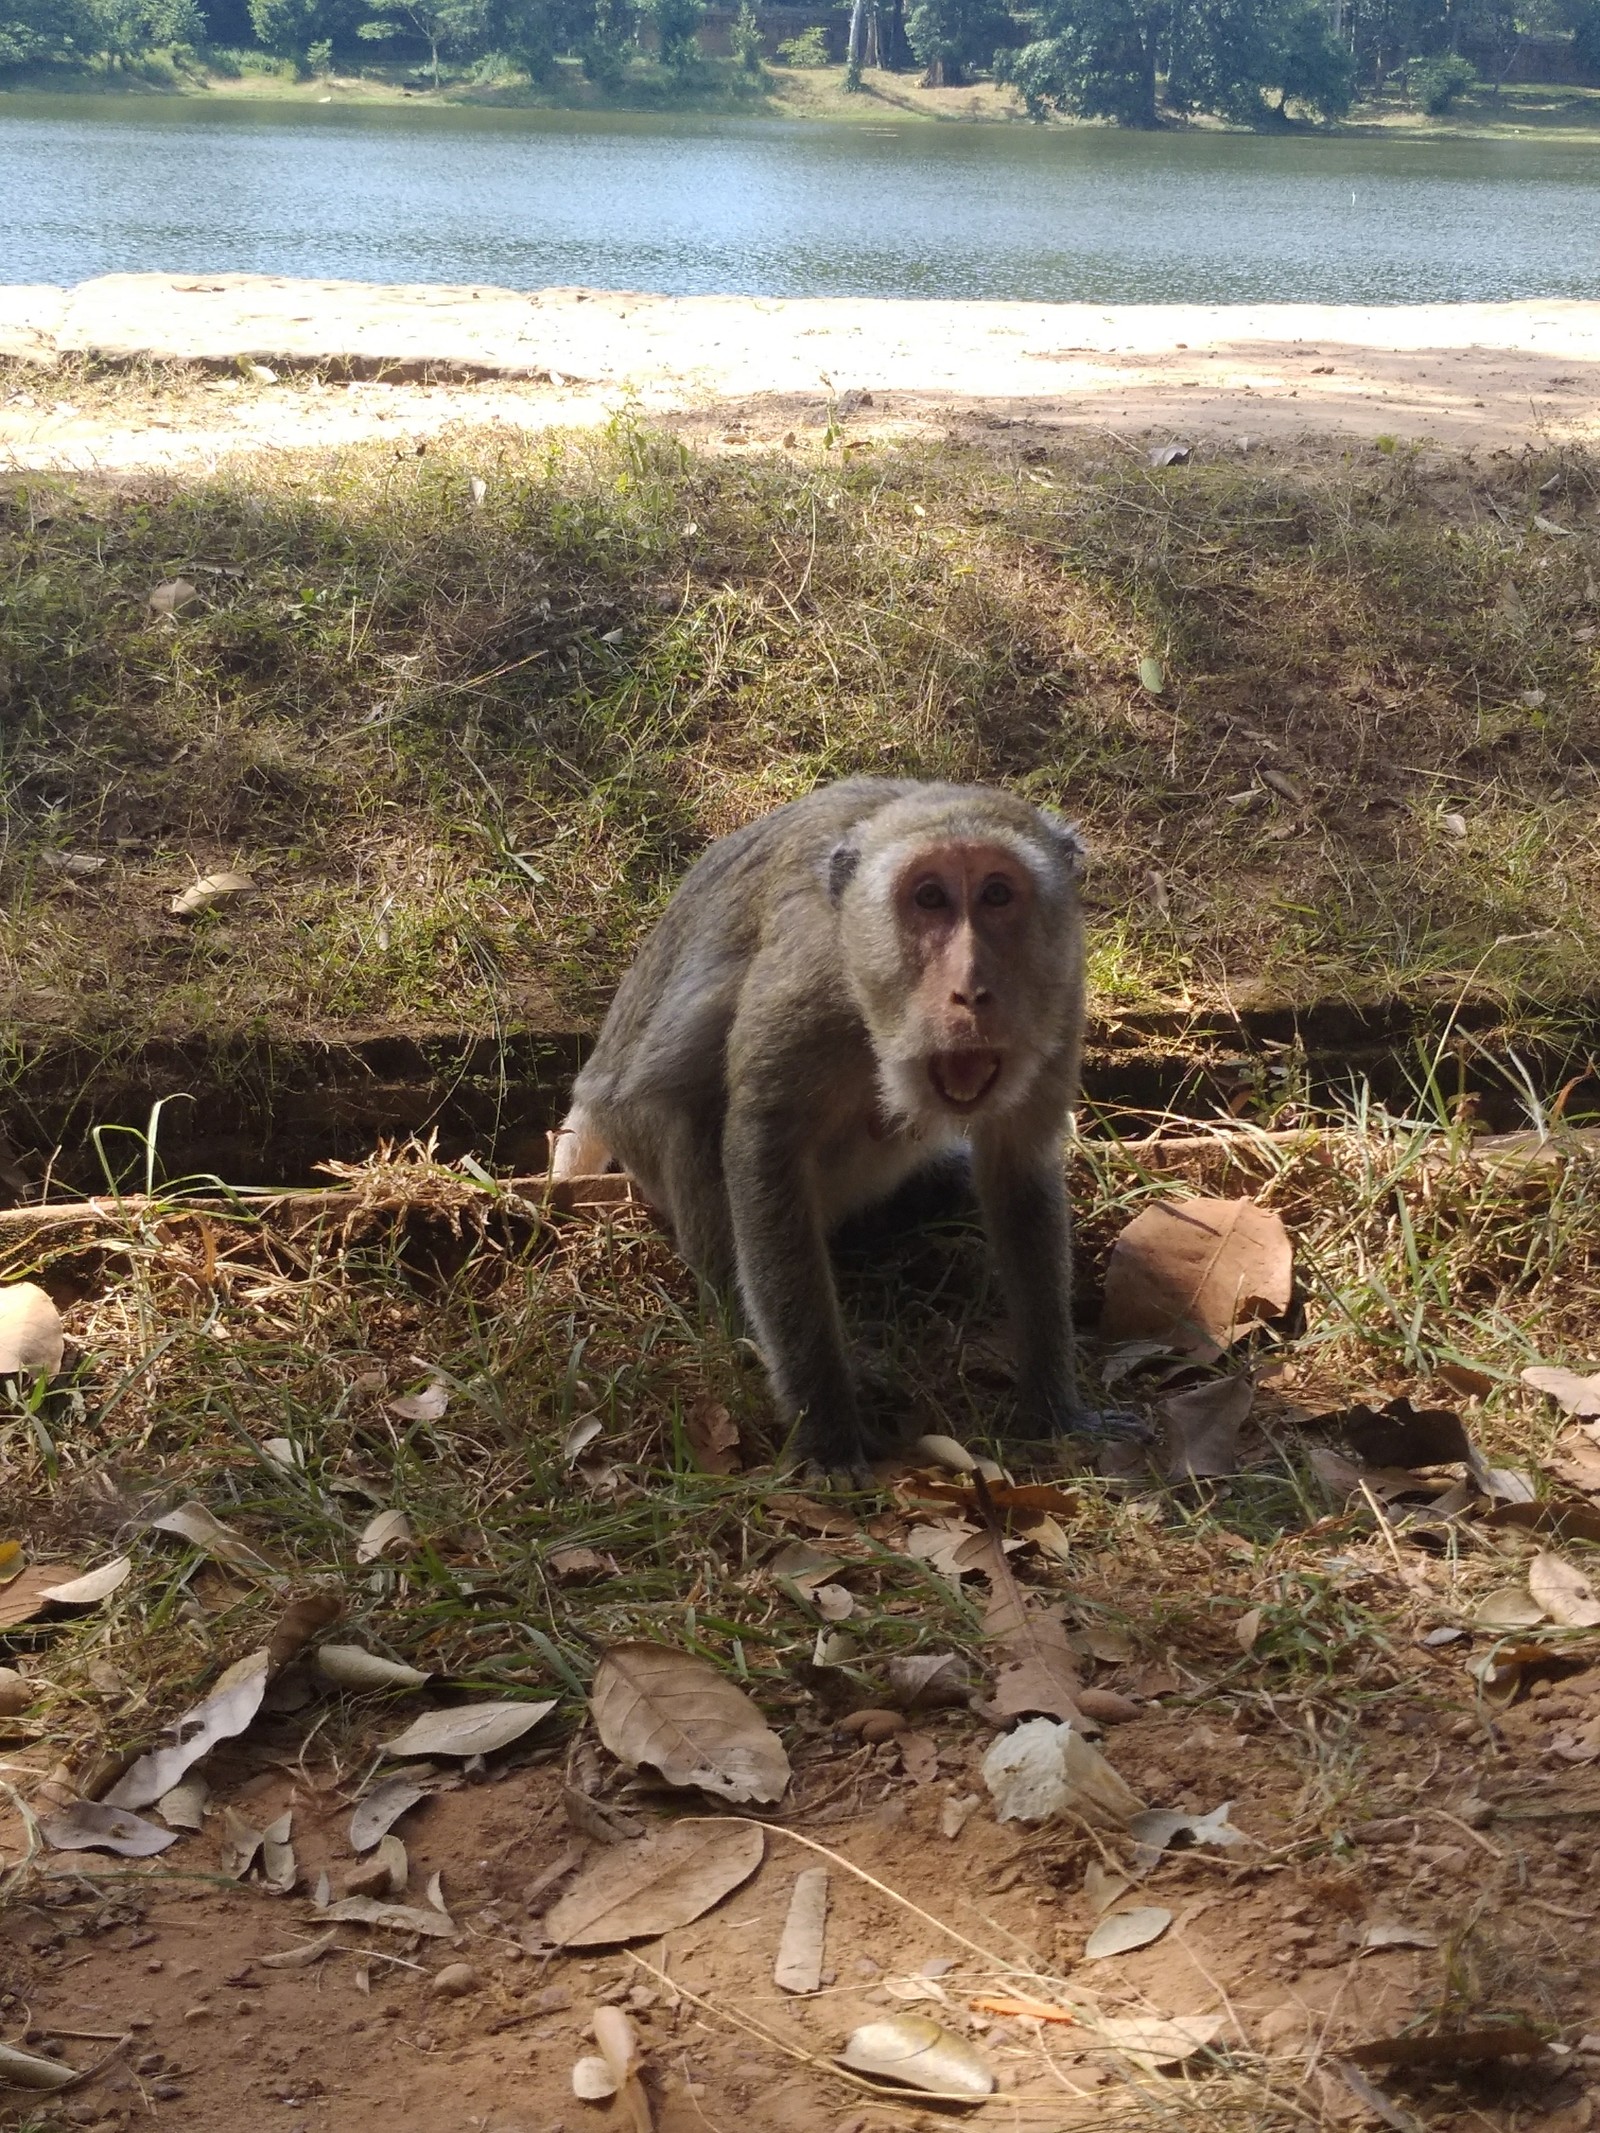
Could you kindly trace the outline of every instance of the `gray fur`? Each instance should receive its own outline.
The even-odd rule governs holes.
[[[818,790],[718,841],[687,875],[618,991],[593,1054],[578,1078],[556,1168],[592,1167],[599,1151],[615,1156],[669,1221],[682,1254],[713,1284],[736,1282],[786,1424],[799,1424],[797,1450],[827,1467],[858,1467],[866,1454],[826,1240],[845,1216],[879,1200],[963,1138],[970,1141],[974,1183],[1013,1319],[1018,1357],[1018,1428],[1046,1435],[1079,1422],[1070,1309],[1070,1229],[1061,1143],[1076,1096],[1084,1014],[1082,925],[1076,890],[1082,848],[1061,820],[1001,790],[857,778]],[[927,1084],[926,1035],[917,1028],[882,882],[898,851],[954,837],[1004,844],[1027,865],[1038,905],[1005,982],[1017,995],[1001,1101],[963,1121],[941,1111]]]

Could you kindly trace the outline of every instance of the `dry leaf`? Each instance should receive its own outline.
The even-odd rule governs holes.
[[[409,1809],[428,1796],[426,1788],[406,1774],[381,1780],[355,1807],[349,1829],[351,1847],[359,1854],[370,1850]]]
[[[1554,1553],[1543,1551],[1534,1556],[1528,1570],[1528,1590],[1554,1622],[1564,1627],[1588,1628],[1600,1625],[1600,1602],[1588,1578],[1574,1565]]]
[[[429,1423],[439,1420],[448,1408],[449,1389],[443,1379],[435,1378],[423,1391],[398,1397],[387,1403],[388,1411],[403,1420],[420,1423]]]
[[[715,1475],[727,1475],[739,1471],[739,1431],[726,1406],[708,1399],[695,1401],[685,1419],[685,1435],[700,1471]]]
[[[615,2074],[604,2058],[598,2055],[587,2055],[577,2060],[572,2067],[571,2082],[574,2095],[579,2099],[593,2102],[604,2101],[616,2095],[620,2087]]]
[[[984,1617],[985,1635],[1000,1646],[1006,1656],[998,1669],[990,1700],[995,1710],[1004,1717],[1041,1714],[1065,1721],[1080,1718],[1078,1659],[1060,1616],[1037,1604],[1030,1605],[993,1535],[979,1566],[992,1588]]]
[[[1543,2052],[1547,2041],[1541,2033],[1521,2024],[1511,2024],[1430,2035],[1412,2034],[1374,2041],[1348,2049],[1344,2056],[1360,2065],[1425,2067],[1488,2062],[1512,2056],[1532,2056]]]
[[[1522,1629],[1534,1627],[1545,1619],[1546,1610],[1523,1585],[1506,1585],[1495,1588],[1481,1599],[1473,1613],[1474,1626],[1492,1630]]]
[[[979,1565],[965,1558],[968,1545],[979,1537],[980,1529],[964,1519],[951,1517],[923,1522],[913,1527],[907,1538],[906,1554],[913,1559],[926,1562],[957,1585],[964,1574],[976,1574]]]
[[[965,1794],[946,1798],[942,1804],[940,1818],[941,1835],[952,1842],[959,1839],[972,1815],[981,1803],[979,1794]]]
[[[293,1969],[307,1967],[335,1949],[338,1939],[338,1927],[332,1927],[312,1941],[278,1952],[254,1957],[253,1961],[264,1967],[276,1969]]]
[[[1493,1392],[1497,1380],[1490,1373],[1467,1364],[1443,1363],[1436,1367],[1435,1374],[1443,1384],[1467,1397],[1486,1398]]]
[[[1281,1218],[1247,1200],[1194,1200],[1153,1204],[1134,1219],[1117,1238],[1107,1267],[1101,1328],[1108,1339],[1157,1338],[1186,1352],[1212,1359],[1242,1334],[1288,1310],[1292,1295],[1293,1252]]]
[[[788,1787],[791,1771],[783,1746],[750,1698],[705,1661],[669,1647],[640,1642],[615,1646],[603,1656],[591,1686],[590,1707],[602,1745],[630,1769],[653,1768],[671,1785],[699,1788],[733,1804],[778,1802]]]
[[[17,1577],[26,1565],[26,1552],[21,1542],[13,1539],[0,1542],[0,1586],[7,1584]]]
[[[60,1314],[47,1292],[35,1283],[23,1282],[0,1288],[0,1375],[35,1374],[53,1375],[60,1368],[64,1351],[64,1331]]]
[[[1213,1844],[1226,1847],[1250,1841],[1230,1820],[1231,1800],[1203,1815],[1168,1809],[1145,1810],[1129,1818],[1126,1829],[1136,1843],[1136,1858],[1140,1871],[1147,1871],[1167,1848],[1175,1846],[1180,1838],[1190,1845]]]
[[[946,1435],[932,1433],[918,1438],[912,1448],[913,1457],[956,1474],[971,1474],[976,1463],[971,1453],[956,1440]]]
[[[865,2024],[852,2032],[839,2062],[853,2071],[946,2099],[968,2101],[989,2096],[995,2088],[995,2077],[975,2048],[929,2017],[902,2015]]]
[[[1061,1814],[1073,1813],[1098,1826],[1122,1827],[1144,1806],[1109,1763],[1071,1726],[1036,1717],[992,1743],[980,1766],[1000,1820],[1042,1821]]]
[[[890,1688],[900,1702],[907,1707],[927,1709],[963,1707],[967,1702],[971,1691],[965,1663],[960,1653],[944,1652],[906,1655],[891,1658],[884,1667],[884,1674]]]
[[[337,1620],[344,1610],[341,1597],[331,1591],[308,1592],[291,1600],[279,1618],[267,1647],[269,1677],[277,1675],[301,1652],[310,1640]]]
[[[274,1893],[291,1894],[297,1878],[297,1867],[291,1841],[292,1811],[285,1811],[262,1831],[262,1855],[263,1885]]]
[[[8,1718],[20,1715],[28,1709],[35,1699],[35,1690],[19,1670],[7,1666],[0,1666],[0,1718]]]
[[[198,588],[191,582],[180,577],[157,585],[146,597],[146,607],[154,615],[161,616],[173,614],[199,597]]]
[[[154,1530],[182,1538],[211,1556],[240,1568],[252,1571],[270,1570],[272,1566],[245,1542],[214,1517],[202,1504],[191,1502],[150,1521]]]
[[[413,1690],[423,1687],[432,1677],[429,1673],[371,1653],[358,1646],[346,1644],[325,1644],[318,1648],[314,1658],[318,1672],[335,1685],[358,1692],[388,1689]]]
[[[63,2089],[78,2079],[77,2070],[58,2061],[40,2058],[0,2042],[0,2085],[38,2091],[51,2091]]]
[[[1521,1382],[1530,1388],[1547,1394],[1568,1414],[1579,1419],[1600,1419],[1600,1372],[1586,1375],[1561,1367],[1533,1366],[1521,1371]]]
[[[774,1981],[781,1989],[794,1994],[812,1993],[820,1990],[824,1957],[825,1929],[828,1895],[828,1870],[823,1866],[798,1872],[774,1967]]]
[[[78,1574],[68,1564],[33,1565],[15,1574],[0,1587],[0,1632],[30,1620],[52,1604],[45,1595],[64,1582],[73,1582]]]
[[[192,1770],[154,1803],[156,1811],[172,1829],[196,1833],[203,1831],[205,1810],[210,1797],[210,1784],[200,1772]]]
[[[219,1851],[218,1867],[221,1873],[234,1880],[243,1880],[252,1867],[264,1841],[264,1833],[245,1820],[231,1805],[224,1805],[222,1812],[222,1841]]]
[[[937,1743],[929,1735],[901,1730],[895,1737],[903,1771],[917,1786],[937,1782],[939,1774],[939,1757]]]
[[[569,1466],[575,1464],[589,1447],[603,1434],[604,1426],[602,1419],[596,1414],[590,1413],[579,1418],[573,1425],[563,1443],[563,1454]]]
[[[99,1802],[75,1801],[58,1814],[40,1819],[39,1828],[46,1842],[59,1851],[98,1849],[133,1858],[153,1856],[177,1840],[177,1832],[156,1825],[131,1812]]]
[[[1226,2018],[1220,2014],[1167,2018],[1130,2018],[1098,2019],[1094,2025],[1095,2041],[1117,2050],[1152,2071],[1182,2062],[1213,2043],[1225,2026]]]
[[[458,1930],[449,1915],[435,1908],[395,1904],[364,1896],[347,1896],[329,1903],[323,1910],[323,1915],[331,1921],[368,1924],[436,1938],[452,1938]]]
[[[1073,2024],[1080,2018],[1074,2011],[1054,2004],[1029,1998],[980,1993],[968,2002],[975,2013],[1047,2022]]]
[[[1259,1606],[1248,1610],[1238,1618],[1234,1626],[1234,1638],[1240,1649],[1246,1653],[1252,1652],[1260,1635],[1263,1619],[1263,1610]]]
[[[1160,1404],[1167,1424],[1167,1477],[1174,1480],[1228,1476],[1237,1471],[1238,1434],[1253,1405],[1254,1385],[1248,1376],[1240,1375],[1217,1379],[1169,1396]]]
[[[854,1597],[848,1589],[838,1584],[824,1583],[814,1587],[811,1597],[819,1613],[825,1621],[832,1623],[848,1619],[854,1611],[855,1603]]]
[[[1435,1948],[1440,1944],[1438,1935],[1423,1929],[1397,1923],[1372,1923],[1367,1926],[1362,1935],[1360,1945],[1362,1952],[1377,1952],[1397,1948]]]
[[[549,1570],[557,1578],[563,1580],[577,1580],[605,1574],[609,1571],[614,1574],[616,1566],[592,1549],[579,1546],[552,1549],[546,1559]]]
[[[388,1509],[378,1513],[366,1526],[359,1538],[356,1550],[356,1561],[363,1564],[377,1560],[391,1547],[409,1547],[413,1537],[410,1520],[404,1510]]]
[[[755,1873],[764,1853],[764,1831],[755,1824],[728,1822],[678,1822],[642,1842],[614,1847],[585,1869],[545,1916],[544,1933],[558,1946],[584,1948],[658,1937],[700,1916]]]
[[[168,905],[170,914],[181,917],[193,917],[254,889],[255,884],[249,875],[241,872],[225,871],[203,877],[173,898]]]
[[[1600,1493],[1600,1446],[1588,1435],[1579,1431],[1568,1431],[1558,1440],[1554,1455],[1545,1462],[1548,1471],[1560,1480],[1587,1493]]]
[[[1085,1899],[1094,1915],[1098,1916],[1125,1894],[1131,1885],[1127,1877],[1106,1867],[1099,1859],[1091,1858],[1085,1868],[1083,1888]]]
[[[49,1585],[41,1589],[40,1598],[56,1605],[83,1606],[95,1604],[115,1591],[125,1582],[131,1571],[131,1558],[118,1557],[94,1570],[60,1583]]]
[[[394,1757],[442,1755],[466,1758],[495,1752],[522,1737],[557,1707],[558,1698],[540,1702],[490,1701],[425,1713],[383,1747],[383,1754]]]
[[[1317,1418],[1313,1426],[1341,1433],[1356,1456],[1365,1466],[1404,1469],[1472,1462],[1476,1454],[1458,1415],[1447,1409],[1416,1409],[1407,1398],[1394,1398],[1377,1410],[1363,1403]]]
[[[176,1736],[171,1744],[141,1755],[105,1797],[114,1806],[136,1809],[151,1805],[173,1789],[185,1772],[221,1740],[237,1736],[249,1726],[259,1710],[268,1679],[266,1651],[255,1652],[226,1671],[210,1695],[165,1730]]]
[[[1085,1960],[1102,1960],[1128,1953],[1150,1944],[1162,1936],[1172,1922],[1173,1912],[1158,1906],[1145,1906],[1114,1914],[1103,1919],[1089,1935],[1084,1948]]]

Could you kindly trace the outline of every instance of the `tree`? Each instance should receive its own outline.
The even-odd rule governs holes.
[[[705,0],[649,0],[650,11],[656,24],[660,60],[663,65],[680,76],[688,72],[699,55],[698,32],[705,13]]]
[[[583,70],[587,79],[605,88],[614,88],[622,79],[629,50],[634,41],[634,12],[627,0],[592,0],[578,44]]]
[[[911,0],[905,11],[905,34],[912,53],[924,69],[924,86],[960,86],[971,68],[991,65],[997,48],[1011,29],[1011,18],[992,0]]]
[[[319,0],[250,0],[250,19],[257,40],[264,50],[279,58],[303,65],[310,45],[319,35]]]
[[[763,72],[763,43],[757,15],[751,0],[741,0],[730,34],[730,51],[743,72],[759,77]]]
[[[0,0],[0,67],[71,63],[85,59],[98,48],[95,22],[87,0]]]
[[[1015,51],[996,54],[996,77],[1014,85],[1032,116],[1040,119],[1052,108],[1078,116],[1110,118],[1126,126],[1152,128],[1158,125],[1157,73],[1171,18],[1167,0],[1045,0],[1034,19],[1041,34]]]
[[[482,49],[489,23],[489,0],[400,0],[398,11],[403,21],[384,19],[361,23],[358,35],[373,41],[387,41],[404,34],[407,25],[428,44],[433,87],[440,88],[440,51]]]

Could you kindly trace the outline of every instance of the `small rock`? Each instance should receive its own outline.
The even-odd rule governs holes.
[[[145,1967],[148,1974],[155,1974],[162,1972],[166,1966],[160,1957],[147,1960]]]
[[[463,1998],[481,1990],[483,1980],[479,1971],[471,1964],[461,1962],[447,1965],[433,1975],[430,1988],[436,1995],[447,1998]]]
[[[159,2072],[165,2063],[165,2055],[160,2052],[150,2052],[142,2055],[134,2061],[134,2071],[142,2075],[147,2075]]]
[[[182,2019],[186,2022],[193,2022],[211,2018],[213,2012],[212,2008],[203,2003],[196,2003],[184,2009]]]
[[[171,2081],[159,2081],[151,2085],[150,2093],[153,2098],[160,2101],[178,2100],[183,2097],[185,2090],[178,2084]]]
[[[342,1888],[346,1895],[363,1895],[387,1898],[390,1893],[390,1872],[388,1862],[373,1858],[352,1866],[343,1877]]]
[[[1481,1829],[1489,1825],[1494,1819],[1494,1808],[1491,1802],[1474,1796],[1463,1802],[1459,1809],[1459,1819],[1471,1829]]]
[[[21,1672],[11,1667],[0,1667],[0,1717],[16,1716],[25,1711],[34,1699],[34,1691]]]

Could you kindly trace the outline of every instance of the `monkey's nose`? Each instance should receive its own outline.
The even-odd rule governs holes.
[[[975,987],[965,990],[956,990],[951,993],[951,1005],[973,1010],[992,1004],[992,994],[989,989],[982,987]]]

